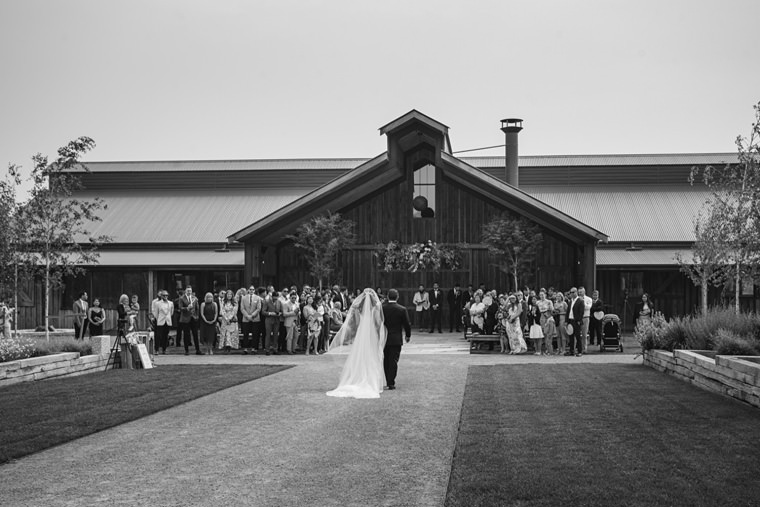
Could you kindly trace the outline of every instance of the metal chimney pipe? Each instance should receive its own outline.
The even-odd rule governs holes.
[[[501,129],[505,134],[505,161],[506,177],[505,181],[509,184],[515,187],[519,187],[518,146],[518,134],[522,129],[522,119],[514,118],[501,119]]]

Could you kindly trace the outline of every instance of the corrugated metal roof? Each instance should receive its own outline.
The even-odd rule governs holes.
[[[82,162],[91,172],[186,172],[209,171],[248,171],[271,170],[305,170],[338,169],[350,170],[370,159],[367,158],[329,158],[325,159],[264,159],[242,160],[215,160],[145,161]]]
[[[166,249],[139,249],[137,250],[100,250],[98,265],[103,266],[165,267],[197,266],[219,266],[240,267],[244,266],[244,252],[241,248],[224,252],[212,250]]]
[[[736,163],[738,159],[737,153],[715,153],[711,154],[618,154],[525,156],[519,156],[519,164],[520,168],[539,167],[614,166],[663,165],[724,165],[728,163]],[[489,156],[487,157],[458,157],[470,164],[482,168],[505,167],[505,156]]]
[[[229,235],[272,213],[286,204],[300,197],[313,189],[292,188],[288,189],[242,190],[228,190],[221,194],[207,191],[116,192],[96,194],[104,199],[108,207],[99,214],[103,221],[92,224],[89,232],[95,236],[103,234],[110,235],[115,243],[226,243]],[[85,200],[95,195],[77,194]]]
[[[369,158],[315,158],[313,159],[277,159],[221,160],[137,161],[83,162],[91,172],[184,172],[207,171],[299,170],[352,169],[371,159]],[[607,166],[668,165],[720,165],[737,162],[737,153],[719,153],[715,154],[650,154],[586,155],[519,156],[519,164],[520,168],[545,167]],[[456,157],[465,162],[479,168],[496,168],[505,166],[504,156],[489,156],[487,157]]]
[[[663,265],[667,266],[676,265],[676,255],[680,253],[685,263],[691,262],[693,258],[691,250],[659,249],[647,249],[637,250],[615,249],[597,249],[597,266],[648,266]]]
[[[611,242],[690,242],[694,241],[693,220],[709,196],[709,191],[696,187],[663,187],[629,186],[618,190],[608,188],[586,189],[572,189],[565,187],[521,187],[522,190],[590,226],[607,234]]]

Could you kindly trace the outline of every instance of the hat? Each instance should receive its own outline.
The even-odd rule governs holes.
[[[568,322],[565,327],[567,335],[572,335],[574,332],[573,322]]]

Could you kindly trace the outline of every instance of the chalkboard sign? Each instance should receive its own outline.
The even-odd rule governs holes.
[[[136,345],[138,355],[140,359],[140,363],[142,364],[142,368],[147,369],[153,368],[153,367],[146,345],[142,343]]]

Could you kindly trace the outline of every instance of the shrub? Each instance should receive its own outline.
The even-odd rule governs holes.
[[[687,326],[691,317],[688,316],[684,317],[676,317],[670,320],[667,325],[662,328],[659,339],[659,348],[670,351],[677,349],[692,348],[687,346],[688,338]]]
[[[35,342],[35,348],[33,357],[69,352],[77,352],[83,356],[92,354],[92,346],[90,340],[79,340],[72,338],[57,338],[48,342],[43,338],[38,338],[34,340]]]
[[[669,326],[662,312],[655,312],[650,322],[638,322],[634,331],[634,335],[640,344],[642,352],[646,350],[663,348],[662,337],[663,331]]]
[[[736,334],[732,331],[724,329],[720,329],[716,332],[715,339],[715,349],[719,355],[760,355],[760,351],[754,342],[753,338],[744,337]]]

